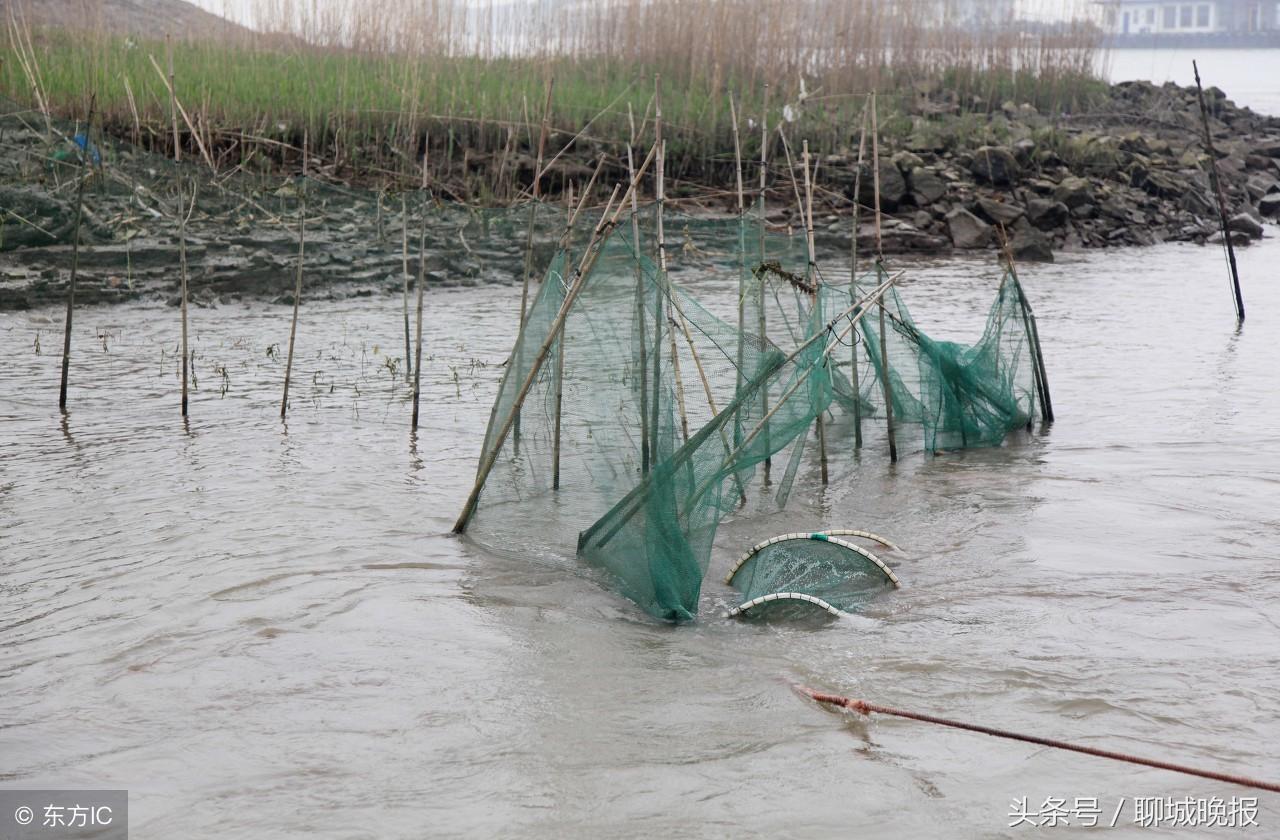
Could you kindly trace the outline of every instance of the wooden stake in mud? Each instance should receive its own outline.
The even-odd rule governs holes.
[[[85,145],[80,151],[80,164],[78,176],[76,214],[72,238],[72,261],[68,287],[66,317],[65,322],[59,398],[59,409],[65,413],[66,408],[74,306],[78,267],[80,234],[83,216],[83,199],[85,183],[88,175],[92,143],[92,127],[96,103],[96,94],[91,94],[89,103],[85,128]]]
[[[879,337],[881,364],[881,376],[884,394],[887,435],[891,462],[897,462],[896,436],[894,427],[892,389],[889,362],[887,355],[887,345],[885,309],[882,297],[879,302]],[[878,138],[878,112],[874,91],[871,95],[871,118],[872,130],[874,209],[876,244],[877,253],[876,264],[878,272],[883,272],[882,263],[883,259],[880,180]]]
[[[289,391],[299,309],[302,291],[305,251],[306,182],[308,163],[308,137],[304,129],[302,176],[299,183],[298,259],[296,269],[293,309],[280,414],[282,420],[286,417]]]
[[[864,164],[867,132],[871,101],[870,94],[864,107],[855,176],[852,224],[851,249],[850,300],[855,301],[857,297],[858,238],[860,223],[860,195],[862,168]],[[851,349],[851,383],[854,394],[854,415],[855,449],[860,449],[863,443],[860,380],[858,349],[860,343],[855,333]]]
[[[188,414],[189,351],[188,346],[188,272],[186,252],[186,225],[188,210],[184,207],[182,179],[181,171],[176,169],[179,228],[180,294],[182,349],[181,415],[185,418]],[[171,45],[167,36],[166,42],[168,69],[168,87],[174,148],[175,163],[180,163],[181,157],[177,118],[177,104],[174,67]],[[191,209],[194,210],[194,188]]]
[[[417,277],[416,326],[413,385],[413,405],[411,427],[416,432],[419,419],[423,316],[424,299],[426,275],[426,252],[425,247],[429,198],[428,189],[428,151],[424,149],[422,183],[423,210],[420,231],[419,254],[419,268]]]
[[[808,260],[806,279],[812,290],[810,294],[812,314],[811,319],[815,328],[821,327],[822,321],[818,278],[816,268],[816,253],[813,220],[813,198],[809,148],[807,139],[803,144],[802,159],[805,193],[804,219]],[[825,486],[828,482],[828,462],[823,411],[818,411],[815,421],[818,441],[821,479]]]
[[[1226,201],[1217,166],[1217,158],[1211,135],[1209,117],[1197,64],[1193,60],[1193,66],[1202,121],[1206,151],[1210,158],[1209,177],[1217,199],[1221,231],[1227,255],[1238,324],[1246,319],[1236,260],[1227,217]]]
[[[665,193],[665,143],[663,137],[663,118],[661,98],[661,79],[659,75],[655,79],[655,142],[657,153],[655,180],[656,230],[658,257],[658,276],[654,294],[654,341],[652,347],[653,381],[649,408],[650,418],[651,463],[657,460],[660,407],[662,332],[666,321],[663,300],[667,278],[667,266],[664,221]]]
[[[630,190],[632,244],[635,261],[636,288],[635,295],[636,328],[638,337],[639,365],[639,405],[641,436],[641,475],[647,475],[650,464],[650,445],[648,403],[648,362],[647,331],[644,304],[644,275],[639,258],[640,248],[638,190]],[[632,108],[628,103],[628,111],[631,133],[627,147],[628,181],[634,183],[635,175],[633,147],[637,139],[637,135]]]
[[[529,295],[532,273],[533,249],[537,215],[541,194],[542,171],[546,142],[549,131],[549,111],[555,78],[548,76],[545,85],[544,104],[532,185],[532,199],[526,245],[519,328],[523,329],[527,316]],[[520,416],[517,412],[513,432],[513,442],[515,454],[519,454],[520,436]],[[517,355],[516,362],[517,370],[523,365],[523,359]]]
[[[766,231],[766,200],[768,161],[767,157],[769,136],[767,116],[768,108],[768,85],[765,89],[764,105],[761,116],[761,144],[759,178],[759,206],[758,210],[760,222],[760,265],[767,261]],[[759,318],[758,331],[759,337],[762,341],[767,339],[767,328],[765,302],[765,280],[763,274],[759,277],[758,300]],[[763,485],[768,488],[771,483],[771,473],[772,459],[769,455],[763,462]],[[768,387],[761,388],[762,415],[769,413],[769,398]],[[768,433],[766,429],[764,443],[766,452],[770,451]]]
[[[401,195],[402,213],[402,304],[405,350],[405,382],[411,381],[412,362],[411,355],[410,320],[408,300],[409,290],[408,245],[408,228],[407,197],[403,191]]]
[[[1032,361],[1033,383],[1039,399],[1042,421],[1052,424],[1054,416],[1045,367],[1034,314],[1018,277],[1011,248],[1002,225],[999,229],[1007,268],[1013,283],[1013,292],[1016,294],[1025,332],[1031,349]],[[1028,418],[1028,429],[1032,421]]]

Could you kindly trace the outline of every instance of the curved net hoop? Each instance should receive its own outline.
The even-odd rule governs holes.
[[[737,615],[780,600],[812,605],[834,613],[853,612],[887,590],[899,587],[900,582],[895,573],[872,553],[848,541],[818,533],[798,533],[779,536],[755,546],[743,556],[725,579],[743,594],[745,601],[729,614]]]

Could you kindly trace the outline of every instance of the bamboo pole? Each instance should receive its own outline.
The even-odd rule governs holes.
[[[403,189],[401,193],[402,215],[402,305],[405,351],[405,383],[411,382],[412,361],[411,356],[410,320],[408,298],[409,290],[408,247],[408,228],[407,197]]]
[[[305,251],[306,183],[308,164],[308,140],[306,130],[304,130],[302,175],[300,181],[299,198],[298,245],[298,259],[296,269],[295,289],[286,367],[280,413],[281,419],[286,417],[298,318],[303,282]]]
[[[641,248],[638,217],[638,191],[633,189],[630,193],[632,243],[636,281],[635,306],[636,327],[639,338],[639,408],[641,432],[641,474],[647,476],[650,464],[650,444],[648,406],[648,385],[647,332],[644,305],[644,282],[640,259]],[[633,146],[637,138],[633,110],[628,102],[628,114],[631,132],[627,147],[628,181],[635,181]]]
[[[654,292],[653,382],[650,403],[650,418],[651,464],[658,459],[657,447],[659,430],[661,372],[662,332],[666,320],[663,304],[664,287],[667,280],[664,219],[665,194],[664,190],[665,174],[664,170],[665,146],[663,135],[663,116],[661,100],[661,76],[655,76],[655,144],[658,151],[655,176],[656,230],[659,270]]]
[[[533,249],[537,214],[541,197],[542,166],[549,126],[549,111],[554,84],[554,77],[548,76],[545,85],[544,104],[532,185],[532,199],[526,245],[519,324],[519,328],[523,329],[527,314],[532,271]],[[520,437],[520,419],[518,411],[515,420],[513,440],[515,454],[519,455]],[[522,366],[524,360],[517,355],[516,362],[517,369]]]
[[[857,291],[858,239],[860,220],[860,201],[861,169],[864,163],[868,122],[871,101],[869,96],[864,106],[855,176],[851,247],[850,300],[855,300]],[[858,342],[855,334],[851,349],[851,382],[854,393],[854,415],[855,449],[861,449],[863,443],[859,361],[858,356]]]
[[[420,232],[419,268],[417,277],[416,326],[413,390],[413,405],[411,427],[413,431],[417,431],[419,419],[423,318],[423,312],[426,277],[426,238],[428,211],[427,205],[430,199],[428,192],[429,150],[424,148],[423,159],[422,188],[423,208]]]
[[[760,264],[763,265],[767,260],[766,234],[767,230],[766,198],[768,165],[768,84],[765,88],[764,106],[761,117],[761,145],[759,175],[759,210]],[[758,333],[761,341],[767,340],[767,326],[765,284],[764,275],[758,278]],[[763,466],[763,483],[766,488],[770,485],[772,460],[771,456],[766,456]],[[769,395],[767,386],[761,390],[761,402],[762,414],[769,413]],[[770,449],[766,430],[765,449]]]
[[[188,334],[188,271],[186,249],[186,224],[188,212],[183,205],[183,191],[181,170],[176,167],[179,234],[180,289],[182,361],[181,366],[181,415],[185,418],[188,414],[188,381],[189,377]],[[166,36],[168,71],[167,87],[169,95],[175,159],[176,164],[180,163],[181,155],[177,123],[177,103],[173,57],[171,45]],[[194,188],[193,190],[191,211],[194,211]]]
[[[810,294],[812,312],[811,319],[815,328],[821,324],[821,309],[818,279],[816,269],[816,252],[813,219],[813,195],[810,168],[810,153],[807,139],[803,144],[802,162],[804,169],[805,202],[804,215],[808,261],[806,276],[812,290]],[[819,411],[815,419],[819,451],[821,480],[825,486],[828,482],[829,476],[825,432],[825,424],[823,412]]]
[[[1238,324],[1244,323],[1245,313],[1235,254],[1228,224],[1225,196],[1218,171],[1216,152],[1212,140],[1207,107],[1205,101],[1197,64],[1193,60],[1193,69],[1196,83],[1199,106],[1201,112],[1206,150],[1210,158],[1209,175],[1217,200],[1221,230],[1227,255]]]
[[[885,328],[885,308],[883,298],[879,302],[879,339],[881,354],[881,370],[884,395],[887,436],[891,462],[896,462],[898,458],[893,413],[892,389],[889,362],[887,355],[887,338]],[[878,110],[876,102],[876,94],[871,92],[871,108],[875,229],[877,255],[876,262],[877,270],[882,272],[883,253],[878,134]]]
[[[87,114],[84,146],[80,151],[79,177],[77,187],[76,214],[72,240],[72,261],[68,288],[59,396],[59,410],[65,413],[66,409],[74,306],[78,270],[80,235],[83,216],[83,201],[85,182],[87,178],[92,138],[92,127],[96,103],[96,92],[90,95]]]
[[[739,273],[738,298],[738,334],[735,390],[740,390],[744,382],[745,355],[747,280],[748,275],[745,233],[745,205],[741,145],[735,98],[730,91],[730,102],[731,124],[734,146],[734,162],[738,221]],[[740,439],[742,431],[740,421],[735,423],[734,435],[736,439]]]

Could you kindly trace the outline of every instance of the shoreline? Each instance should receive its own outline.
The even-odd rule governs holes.
[[[1008,100],[987,114],[929,113],[927,100],[919,103],[909,130],[883,138],[879,167],[884,253],[938,256],[995,249],[1003,226],[1016,261],[1051,261],[1055,252],[1179,241],[1207,244],[1219,239],[1216,201],[1210,192],[1195,88],[1127,82],[1110,86],[1106,104],[1085,113],[1052,118]],[[197,208],[189,226],[188,255],[192,301],[199,306],[245,297],[292,303],[299,179],[267,174],[216,177],[200,163],[175,164],[110,137],[95,145],[95,170],[86,190],[86,221],[81,236],[77,300],[84,304],[176,296],[178,255],[173,187],[178,172],[196,188]],[[67,139],[50,139],[28,112],[0,116],[0,258],[0,309],[23,309],[63,300],[70,267],[75,152]],[[343,288],[343,294],[401,290],[403,270],[416,277],[421,192],[361,189],[308,176],[306,288]],[[1216,87],[1205,91],[1234,241],[1243,245],[1264,235],[1267,221],[1280,218],[1280,120],[1237,107]],[[522,281],[528,212],[518,202],[503,209],[439,202],[427,237],[428,283],[433,286],[463,286]],[[854,202],[861,206],[858,253],[875,248],[873,168],[865,162],[859,179],[855,149],[815,150],[816,236],[823,247],[849,251]],[[563,193],[589,183],[596,161],[603,161],[593,200],[604,201],[608,184],[625,177],[625,162],[587,143],[569,147],[544,177],[548,205],[534,238],[534,268],[541,267],[562,231]],[[728,179],[670,181],[672,204],[696,214],[733,214],[736,202],[730,158]],[[766,224],[780,230],[800,223],[780,142],[773,142]],[[758,184],[758,163],[743,163],[746,184]],[[521,153],[508,162],[532,175],[534,164]],[[486,165],[457,150],[464,172]],[[454,192],[446,182],[434,184],[433,198]],[[789,138],[793,156],[801,138]]]

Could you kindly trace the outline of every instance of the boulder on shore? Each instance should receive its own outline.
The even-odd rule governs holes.
[[[977,177],[979,181],[998,186],[1008,186],[1014,184],[1020,176],[1021,169],[1015,156],[1008,148],[996,146],[983,146],[973,151],[972,160],[969,166],[970,172]]]
[[[956,208],[946,215],[946,220],[949,234],[953,244],[956,248],[967,249],[985,248],[992,240],[992,227],[967,210],[960,208]]]

